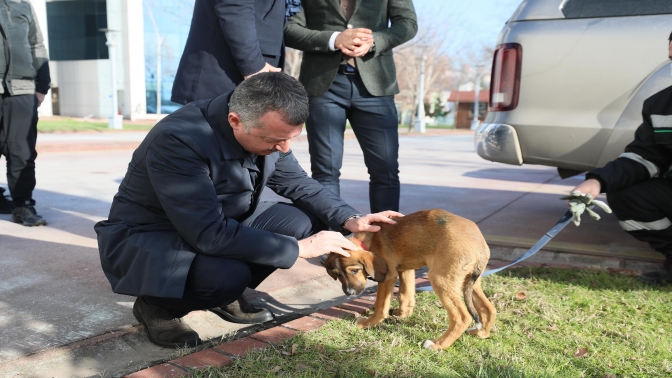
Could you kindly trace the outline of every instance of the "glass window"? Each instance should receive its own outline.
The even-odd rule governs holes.
[[[50,59],[54,61],[65,60],[83,60],[108,59],[108,51],[105,34],[99,30],[107,27],[106,0],[71,0],[67,1],[55,1],[47,2],[47,19]]]
[[[668,0],[567,0],[563,6],[562,11],[566,18],[586,18],[615,17],[634,16],[664,14],[672,14],[672,1]]]

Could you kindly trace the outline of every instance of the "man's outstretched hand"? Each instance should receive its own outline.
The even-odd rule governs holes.
[[[576,226],[580,226],[580,217],[584,211],[587,212],[590,217],[595,220],[599,220],[601,217],[589,207],[596,205],[607,213],[611,213],[612,211],[608,205],[602,201],[594,200],[592,193],[583,193],[574,189],[569,196],[560,197],[560,199],[569,201],[568,203],[573,216],[573,222]]]
[[[299,257],[306,258],[316,257],[333,252],[348,257],[351,255],[346,250],[357,250],[358,248],[351,242],[343,236],[340,232],[330,231],[322,231],[305,239],[303,239],[298,241],[299,247]]]
[[[403,214],[393,211],[385,211],[377,213],[368,214],[359,218],[351,218],[344,224],[344,228],[353,233],[360,232],[377,232],[381,230],[380,226],[372,225],[372,223],[377,222],[392,224],[396,224],[393,218],[403,217]]]

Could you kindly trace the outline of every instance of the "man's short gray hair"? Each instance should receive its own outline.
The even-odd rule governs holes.
[[[257,122],[264,114],[270,111],[275,111],[279,112],[283,121],[291,125],[300,126],[304,124],[309,115],[308,96],[306,90],[299,81],[284,73],[259,73],[245,80],[234,90],[230,100],[229,111],[238,113],[247,133],[250,129],[262,126]]]

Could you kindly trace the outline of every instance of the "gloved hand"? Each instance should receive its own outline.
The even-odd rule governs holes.
[[[565,200],[569,200],[570,211],[573,213],[573,222],[576,226],[580,226],[580,217],[585,210],[591,218],[595,220],[601,219],[601,217],[591,209],[595,205],[599,207],[607,213],[613,213],[610,208],[604,201],[594,200],[590,193],[582,193],[578,191],[573,191],[571,195],[562,197],[559,199]]]

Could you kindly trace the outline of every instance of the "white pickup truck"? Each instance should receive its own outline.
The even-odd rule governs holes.
[[[558,167],[561,177],[567,177],[604,165],[618,156],[632,139],[636,128],[640,125],[642,104],[646,98],[672,84],[672,70],[668,57],[668,38],[672,29],[672,0],[524,0],[501,31],[493,60],[489,112],[485,120],[476,131],[475,142],[477,153],[486,160],[511,164],[538,164]]]

